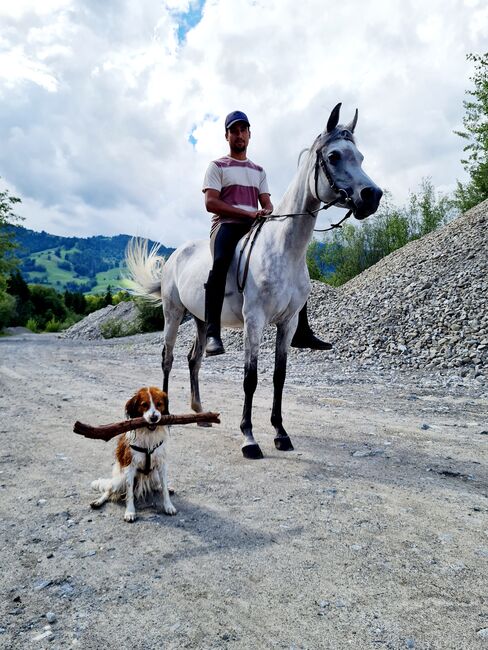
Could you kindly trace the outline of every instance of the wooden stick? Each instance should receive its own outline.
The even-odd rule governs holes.
[[[92,439],[99,439],[107,441],[123,433],[148,426],[148,422],[142,417],[138,417],[120,422],[98,426],[98,427],[85,424],[78,421],[74,423],[73,432]],[[179,425],[183,425],[193,423],[220,423],[219,413],[209,412],[203,412],[201,413],[196,413],[177,415],[163,415],[156,426]]]

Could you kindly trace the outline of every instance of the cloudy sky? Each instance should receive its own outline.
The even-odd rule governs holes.
[[[201,185],[207,162],[227,152],[223,126],[224,115],[237,108],[248,113],[253,131],[248,155],[266,169],[275,204],[294,175],[298,153],[323,129],[333,105],[342,100],[344,122],[350,121],[355,108],[359,107],[358,144],[365,156],[364,170],[401,205],[424,177],[430,177],[438,191],[449,191],[465,176],[460,163],[463,141],[452,132],[462,125],[464,96],[473,70],[465,55],[469,52],[484,53],[488,39],[488,3],[484,0],[225,0],[1,0],[0,15],[0,184],[23,201],[17,212],[25,217],[24,226],[61,235],[130,234],[149,236],[173,247],[190,238],[208,237],[210,217],[203,208]]]

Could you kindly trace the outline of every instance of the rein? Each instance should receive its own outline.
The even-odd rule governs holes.
[[[327,209],[342,201],[350,205],[352,202],[346,190],[338,187],[329,171],[321,150],[318,150],[314,170],[315,192],[316,199],[325,204],[318,209],[300,213],[292,213],[256,218],[245,239],[238,258],[236,283],[239,293],[243,293],[247,279],[251,255],[254,244],[265,222],[273,220],[282,220],[295,217],[304,216],[309,216],[316,217],[319,212]],[[318,181],[320,168],[323,170],[331,189],[340,196],[328,203],[321,201],[318,190]],[[342,227],[343,222],[349,218],[353,213],[352,207],[343,218],[337,223],[323,229],[314,229],[314,232],[325,232]],[[245,263],[241,281],[239,277],[242,259],[243,255],[250,242],[250,246]]]

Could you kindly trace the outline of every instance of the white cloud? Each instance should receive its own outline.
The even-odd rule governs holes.
[[[27,226],[68,235],[114,234],[122,231],[147,235],[173,246],[190,237],[207,237],[210,217],[204,211],[200,184],[208,161],[226,152],[222,120],[228,112],[240,107],[248,113],[253,127],[249,156],[266,167],[275,203],[292,178],[298,153],[324,126],[331,108],[342,100],[344,121],[350,120],[357,105],[360,115],[357,131],[367,173],[382,186],[390,189],[398,203],[427,176],[441,189],[453,189],[456,179],[465,177],[460,163],[463,141],[452,132],[461,125],[464,96],[471,68],[464,54],[485,51],[488,34],[488,8],[478,0],[371,0],[365,4],[347,0],[340,4],[327,0],[267,0],[207,0],[200,22],[179,43],[177,13],[197,10],[198,2],[186,0],[104,3],[84,0],[27,2],[1,3],[4,27],[0,41],[0,175],[23,199],[21,210]]]

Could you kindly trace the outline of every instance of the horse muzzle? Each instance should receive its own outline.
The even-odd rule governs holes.
[[[371,185],[360,189],[359,196],[356,200],[351,199],[353,206],[353,212],[356,219],[362,220],[373,214],[377,211],[383,193],[381,189],[375,185]]]

